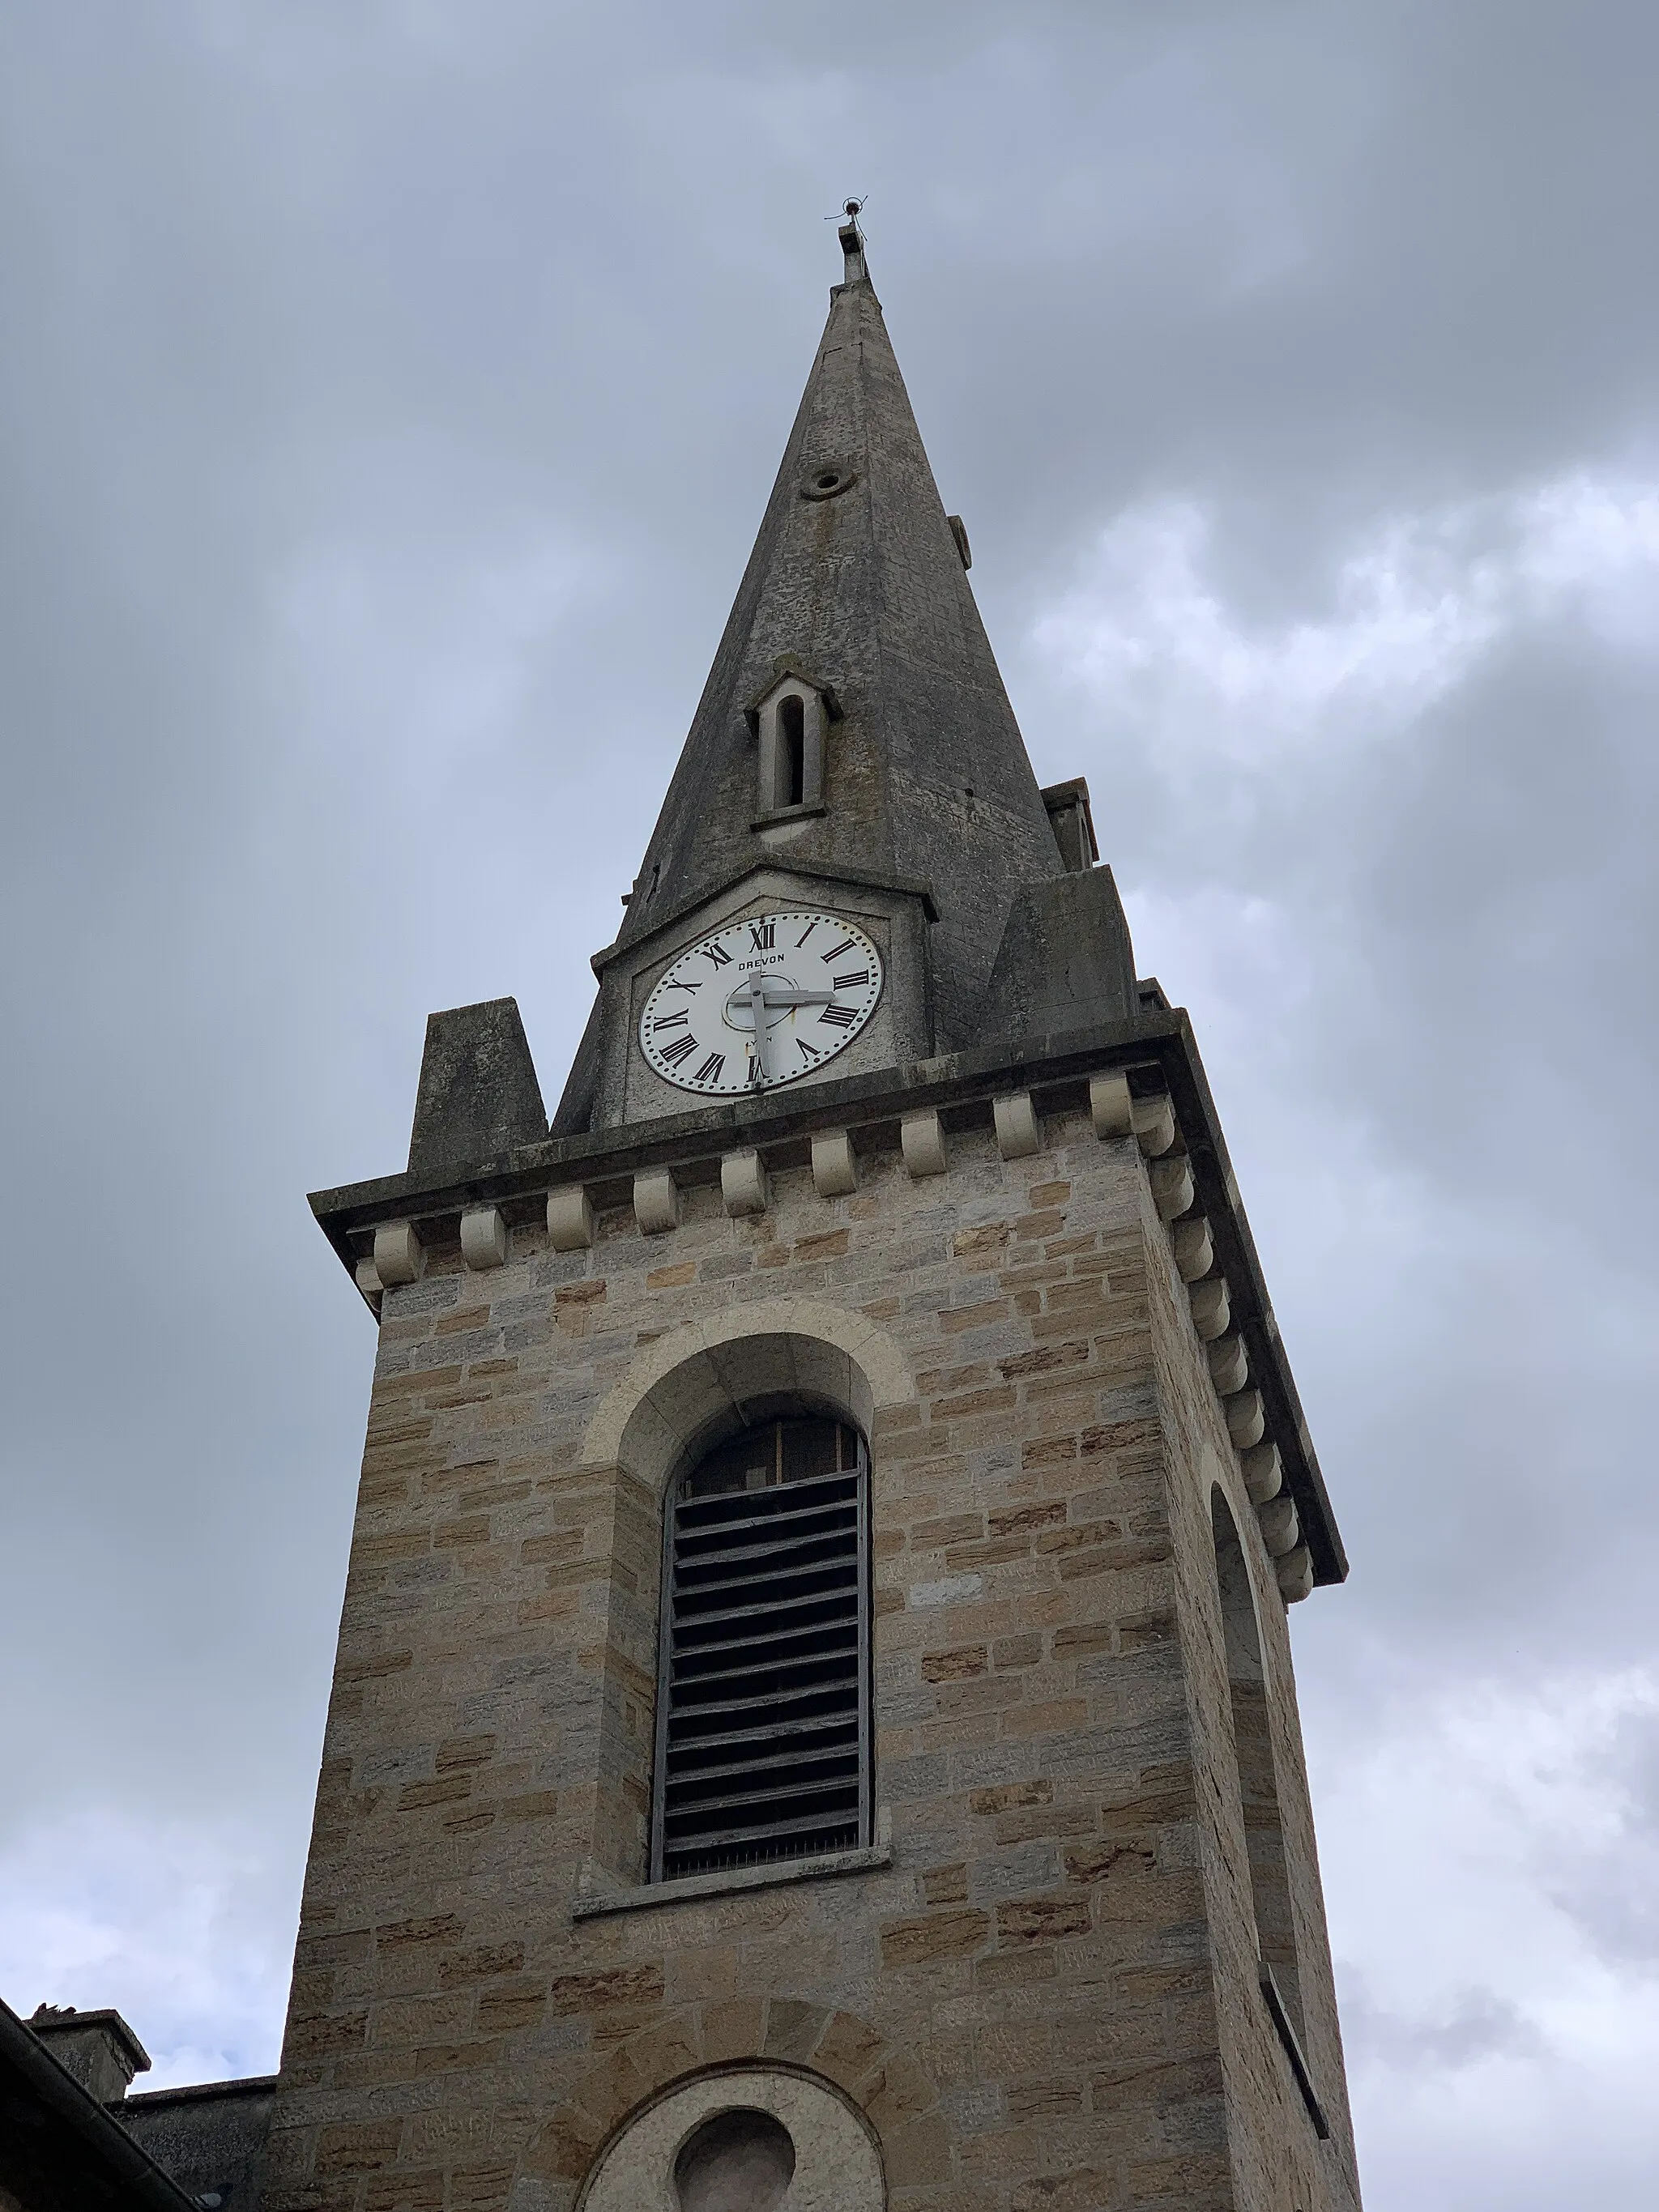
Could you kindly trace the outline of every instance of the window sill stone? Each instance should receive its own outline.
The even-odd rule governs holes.
[[[854,1875],[890,1867],[894,1861],[890,1841],[882,1841],[873,1845],[744,1868],[737,1868],[627,1887],[602,1888],[594,1885],[607,1879],[589,1863],[583,1869],[581,1885],[572,1902],[572,1918],[579,1920],[782,1885]]]
[[[763,811],[751,821],[750,829],[755,831],[823,816],[827,811],[827,806],[822,802],[811,802]]]

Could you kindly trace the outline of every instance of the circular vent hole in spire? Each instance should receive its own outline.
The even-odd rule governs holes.
[[[855,480],[856,471],[848,465],[838,462],[820,462],[807,469],[801,488],[802,495],[811,500],[825,500],[835,496],[848,489]]]

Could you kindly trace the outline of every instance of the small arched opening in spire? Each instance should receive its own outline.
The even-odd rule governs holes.
[[[763,821],[781,815],[818,811],[824,802],[826,726],[837,710],[833,694],[803,674],[786,666],[749,711],[758,738],[757,814]]]

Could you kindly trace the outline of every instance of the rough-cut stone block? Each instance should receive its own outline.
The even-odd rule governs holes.
[[[944,1911],[921,1917],[894,1920],[882,1928],[880,1939],[883,1961],[891,1967],[972,1955],[986,1943],[991,1929],[988,1916],[981,1911]]]
[[[586,1189],[581,1185],[567,1185],[550,1190],[547,1200],[546,1216],[549,1240],[555,1250],[562,1252],[591,1249],[595,1238],[595,1215]]]
[[[508,1231],[501,1212],[493,1206],[466,1209],[460,1218],[460,1243],[464,1262],[472,1271],[489,1271],[505,1266],[508,1254]]]
[[[1022,1091],[994,1100],[993,1113],[1000,1156],[1007,1160],[1033,1156],[1041,1150],[1041,1134],[1030,1092]]]
[[[906,1169],[913,1179],[945,1174],[948,1164],[945,1133],[937,1111],[928,1111],[903,1116],[901,1127],[902,1150]]]
[[[767,1209],[769,1194],[766,1168],[757,1151],[750,1147],[723,1155],[720,1164],[722,1200],[726,1213],[734,1218],[763,1213]]]
[[[815,1133],[811,1139],[811,1165],[814,1187],[818,1197],[826,1198],[853,1194],[858,1188],[856,1156],[849,1133],[843,1130]]]
[[[635,1176],[633,1188],[634,1212],[638,1227],[645,1236],[662,1235],[678,1227],[681,1218],[681,1194],[672,1174],[666,1170],[641,1170]]]
[[[382,1224],[375,1231],[374,1257],[374,1267],[380,1283],[387,1288],[413,1284],[422,1275],[426,1263],[426,1251],[412,1224],[405,1221]]]

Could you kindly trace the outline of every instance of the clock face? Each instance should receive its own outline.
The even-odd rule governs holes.
[[[844,1048],[862,1029],[877,1006],[884,981],[880,955],[866,933],[842,919],[820,912],[767,914],[729,924],[683,952],[655,985],[641,1015],[641,1048],[651,1067],[670,1082],[690,1091],[717,1097],[766,1089],[799,1079]]]

